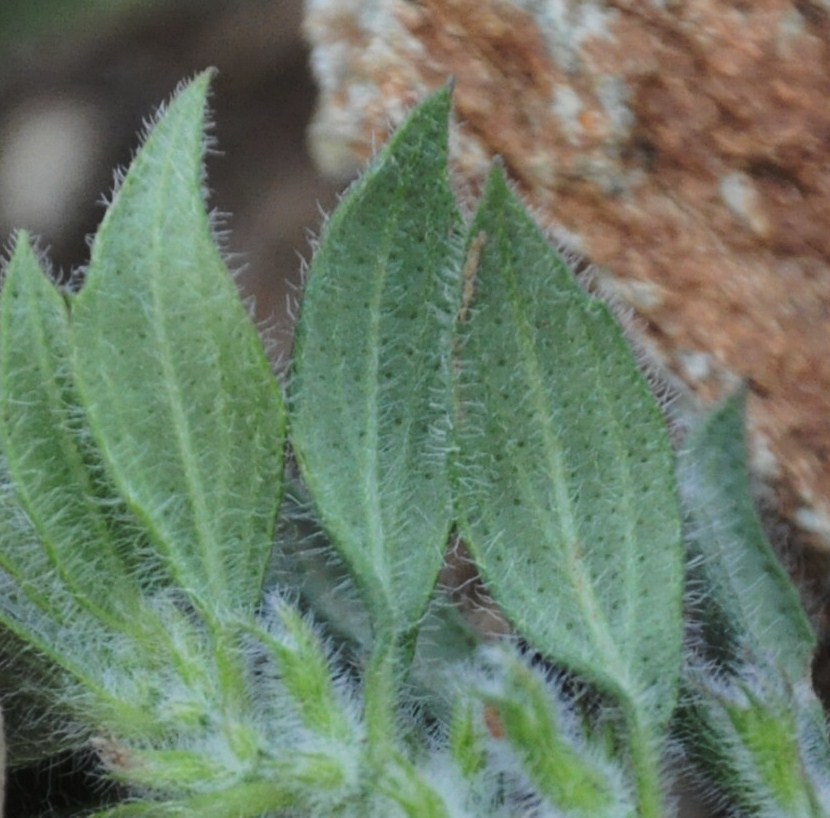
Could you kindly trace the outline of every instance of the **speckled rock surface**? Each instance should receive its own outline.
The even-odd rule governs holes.
[[[702,404],[709,404],[745,380],[749,385],[754,468],[777,493],[779,508],[799,527],[804,540],[830,552],[830,4],[825,0],[650,0],[419,0],[309,0],[305,27],[322,96],[310,137],[320,166],[332,174],[347,173],[364,160],[417,99],[455,76],[458,127],[453,137],[457,169],[474,191],[494,154],[499,154],[538,218],[595,266],[610,289],[641,315],[643,339],[670,372],[691,386]]]

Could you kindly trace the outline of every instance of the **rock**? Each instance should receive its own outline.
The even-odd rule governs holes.
[[[672,375],[690,386],[702,406],[711,405],[744,381],[748,385],[753,467],[776,492],[778,508],[801,529],[802,540],[830,553],[830,104],[830,5],[819,0],[662,0],[514,0],[309,0],[305,27],[322,96],[310,136],[319,165],[332,174],[348,174],[363,162],[416,101],[454,76],[457,128],[453,136],[455,165],[464,186],[474,194],[493,156],[498,153],[540,222],[595,266],[603,286],[636,309],[639,337]]]

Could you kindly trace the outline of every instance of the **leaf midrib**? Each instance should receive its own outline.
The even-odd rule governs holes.
[[[368,358],[367,367],[368,387],[366,397],[366,415],[367,421],[366,436],[368,445],[364,449],[366,456],[366,478],[364,482],[366,503],[365,507],[370,525],[370,539],[373,555],[372,564],[386,598],[382,602],[389,610],[393,609],[394,590],[391,585],[388,560],[384,545],[384,521],[381,509],[378,406],[379,402],[380,340],[382,317],[381,307],[388,273],[388,268],[393,236],[397,229],[400,212],[402,193],[399,185],[395,192],[395,201],[392,215],[386,220],[382,240],[383,253],[378,253],[374,279],[375,286],[370,299],[369,341],[371,354]]]
[[[152,223],[151,244],[153,251],[148,261],[153,267],[148,286],[153,306],[150,325],[156,343],[172,416],[172,426],[184,472],[188,499],[193,510],[198,545],[206,572],[210,594],[215,602],[224,598],[226,587],[221,553],[212,531],[211,516],[207,506],[202,474],[192,444],[193,438],[179,383],[176,377],[176,367],[172,357],[165,320],[166,313],[161,306],[164,302],[162,283],[163,238],[165,234],[164,209],[157,209]],[[159,183],[157,202],[170,201],[168,190],[175,175],[176,165],[171,157],[179,151],[177,139],[170,139]],[[224,434],[223,424],[218,424],[217,434]]]
[[[541,427],[544,455],[552,481],[562,532],[551,529],[550,518],[536,498],[536,492],[525,475],[521,475],[534,499],[533,511],[550,544],[556,547],[557,540],[562,541],[563,564],[582,611],[595,651],[596,671],[616,686],[619,681],[627,691],[628,664],[624,662],[611,633],[606,613],[597,599],[592,578],[583,570],[578,552],[581,539],[572,498],[566,487],[568,483],[563,462],[562,447],[559,437],[552,425],[552,419],[538,363],[532,328],[527,323],[527,311],[524,305],[515,268],[509,255],[505,254],[501,264],[508,291],[508,302],[512,309],[520,352],[519,363],[529,387],[528,394]],[[499,219],[499,248],[509,241],[504,221]]]

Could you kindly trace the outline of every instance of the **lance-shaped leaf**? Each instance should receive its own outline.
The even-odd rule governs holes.
[[[459,771],[465,779],[472,780],[486,770],[487,758],[486,737],[483,720],[478,718],[480,714],[470,701],[465,699],[456,703],[453,709],[448,742],[451,756]]]
[[[510,745],[526,775],[540,794],[565,816],[620,816],[633,814],[633,802],[620,769],[606,757],[601,747],[592,747],[577,725],[577,718],[565,712],[565,702],[559,701],[536,673],[507,651],[493,652],[490,656],[495,679],[479,693],[490,708],[496,737],[503,737]]]
[[[680,521],[672,455],[663,419],[622,335],[606,307],[586,295],[511,192],[498,169],[491,176],[470,232],[471,259],[466,266],[465,295],[476,294],[460,315],[457,426],[458,465],[457,504],[462,532],[493,594],[520,632],[540,651],[635,706],[639,719],[663,725],[673,709],[680,664],[682,565]]]
[[[280,789],[271,779],[239,782],[223,790],[203,793],[176,801],[147,801],[127,802],[94,814],[93,818],[180,818],[184,815],[197,815],[201,818],[254,818],[283,809],[297,807],[296,793],[289,790]]]
[[[291,603],[274,597],[271,601],[273,622],[268,622],[267,629],[261,627],[254,632],[276,663],[281,682],[297,710],[304,727],[325,738],[344,743],[353,737],[353,729],[341,703],[338,699],[330,665],[319,638],[309,623]]]
[[[746,463],[743,394],[738,393],[716,410],[692,433],[681,456],[679,472],[691,523],[691,553],[707,593],[701,600],[703,652],[721,666],[722,677],[712,676],[712,663],[690,666],[686,672],[688,733],[686,739],[690,752],[721,792],[751,814],[765,816],[826,815],[827,769],[830,751],[824,714],[812,690],[811,663],[816,640],[794,587],[778,561],[766,537],[753,502]]]
[[[449,354],[455,302],[454,278],[458,267],[460,220],[447,178],[447,134],[450,94],[444,89],[415,111],[331,218],[313,261],[297,335],[292,393],[292,439],[306,481],[326,527],[362,589],[375,626],[403,633],[415,625],[425,606],[439,570],[450,523],[450,509],[445,440],[449,413]]]
[[[0,650],[7,656],[19,655],[23,644],[28,651],[20,655],[21,667],[28,670],[25,686],[11,694],[12,701],[20,693],[24,699],[29,695],[74,712],[79,707],[77,682],[87,691],[110,703],[112,698],[101,685],[102,678],[112,678],[112,667],[108,665],[108,652],[102,647],[110,643],[113,632],[80,601],[61,576],[43,545],[29,515],[21,505],[18,492],[9,477],[5,457],[0,456],[0,624]],[[105,598],[109,590],[97,588],[110,577],[92,574],[90,580],[95,586],[89,594],[94,599]],[[68,743],[79,738],[67,735],[48,739]],[[41,725],[24,725],[25,731],[40,731]],[[120,709],[129,710],[130,704],[119,702]],[[17,752],[16,735],[12,744],[12,753]],[[60,700],[67,690],[66,701]]]
[[[690,668],[686,680],[691,699],[689,727],[694,731],[687,738],[691,757],[706,771],[717,791],[743,814],[768,818],[823,818],[830,810],[827,731],[816,732],[817,720],[809,711],[815,704],[808,680],[802,680],[794,688],[770,666],[748,670],[744,678],[732,677],[714,678],[710,669]]]
[[[256,604],[272,541],[281,483],[284,413],[280,392],[255,330],[216,247],[202,197],[205,99],[210,77],[206,72],[180,91],[153,128],[116,195],[96,236],[86,282],[72,309],[75,375],[96,441],[120,491],[167,560],[173,577],[205,610],[245,609]]]
[[[747,652],[767,663],[777,664],[792,683],[808,677],[816,644],[814,635],[795,588],[777,559],[767,539],[753,503],[746,464],[742,395],[736,395],[711,414],[690,437],[680,459],[679,473],[691,519],[694,547],[702,557],[701,565],[707,591],[704,604],[714,609],[716,636],[729,642],[726,648],[732,659],[745,660]]]
[[[125,530],[121,541],[102,504],[113,499],[102,495],[101,466],[86,431],[70,372],[69,311],[64,297],[42,271],[25,233],[21,233],[7,269],[0,304],[0,436],[16,492],[39,534],[52,567],[75,600],[109,621],[115,612],[135,614],[138,590],[130,576]],[[27,565],[17,567],[26,580],[42,582],[42,566],[34,567],[34,554],[26,554]]]
[[[96,637],[100,638],[103,629],[98,621],[79,605],[58,574],[44,549],[29,516],[21,506],[18,495],[11,483],[4,458],[0,457],[0,578],[0,621],[7,630],[33,650],[33,661],[41,662],[45,659],[80,676],[88,669],[90,649],[85,640],[97,629]],[[19,653],[19,644],[4,639],[2,647],[9,654]],[[65,682],[65,677],[53,672],[53,676]],[[32,680],[32,687],[36,692],[37,685]]]

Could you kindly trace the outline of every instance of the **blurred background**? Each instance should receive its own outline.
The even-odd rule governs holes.
[[[285,281],[297,281],[301,257],[308,256],[308,230],[317,231],[322,211],[332,210],[337,186],[319,178],[305,150],[305,130],[314,105],[315,91],[308,69],[308,55],[301,34],[302,0],[1,0],[0,5],[0,235],[6,244],[14,228],[25,228],[39,236],[58,272],[64,275],[87,261],[88,240],[104,213],[102,198],[110,193],[114,168],[125,166],[138,145],[138,134],[161,102],[167,100],[181,80],[211,65],[220,69],[211,100],[219,152],[208,158],[210,206],[225,214],[230,267],[242,270],[239,281],[244,293],[256,296],[256,318],[285,329]]]
[[[212,96],[214,131],[219,150],[208,157],[209,205],[227,216],[222,220],[228,231],[225,247],[243,293],[255,297],[257,318],[284,351],[291,339],[286,299],[309,252],[309,234],[318,232],[323,212],[331,211],[342,183],[326,182],[315,170],[306,151],[305,130],[314,106],[315,88],[308,70],[308,54],[301,35],[302,0],[0,0],[0,240],[6,249],[14,229],[25,228],[39,237],[60,277],[87,263],[89,241],[104,213],[103,199],[111,192],[114,169],[126,166],[139,143],[139,134],[160,103],[168,99],[180,81],[211,65],[219,69]],[[93,758],[62,756],[12,772],[5,818],[71,815],[108,797],[92,785]]]

